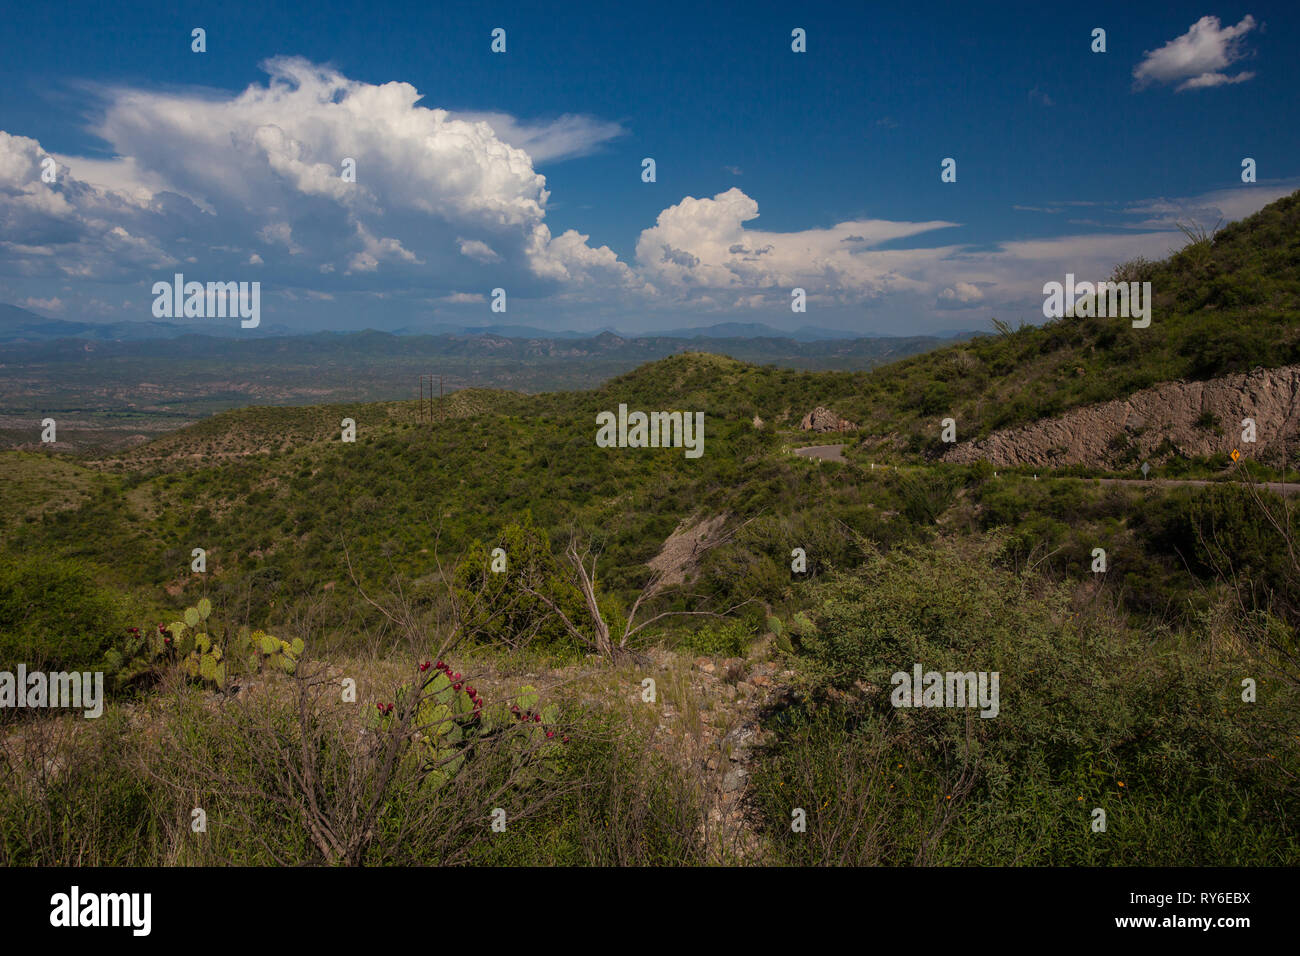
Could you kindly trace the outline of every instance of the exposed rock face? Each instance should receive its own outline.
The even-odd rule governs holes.
[[[856,429],[856,425],[843,419],[827,408],[819,406],[804,417],[800,424],[800,429],[818,432],[836,432],[852,430]]]
[[[995,465],[1080,465],[1115,468],[1131,465],[1135,458],[1157,462],[1177,456],[1204,456],[1237,449],[1254,459],[1300,437],[1300,365],[1256,370],[1203,382],[1171,382],[1137,392],[1128,398],[1076,409],[1063,416],[993,433],[983,440],[956,444],[942,457],[945,462],[966,463],[984,459]],[[1256,422],[1257,438],[1255,445],[1242,443],[1242,419],[1251,418]]]

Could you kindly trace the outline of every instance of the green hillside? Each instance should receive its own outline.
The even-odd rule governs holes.
[[[1296,196],[1162,263],[1124,266],[1154,283],[1157,306],[1150,329],[1084,318],[1002,333],[869,372],[801,372],[695,352],[660,359],[589,390],[536,395],[470,389],[450,395],[432,423],[409,401],[225,411],[108,459],[0,451],[0,492],[6,503],[0,552],[0,671],[22,663],[105,669],[114,696],[105,720],[67,742],[69,773],[50,782],[38,747],[0,755],[0,769],[25,783],[0,793],[0,863],[461,863],[1122,864],[1294,865],[1300,858],[1300,675],[1295,671],[1300,625],[1299,515],[1234,471],[1213,487],[1108,484],[1046,471],[1040,478],[925,460],[941,414],[991,430],[1164,381],[1298,361]],[[301,759],[337,761],[319,771],[388,794],[355,853],[311,840],[294,810],[243,800],[242,793],[296,793],[283,728],[320,735]],[[1001,673],[1005,695],[997,721],[950,709],[900,713],[890,699],[891,675],[914,666]],[[705,414],[704,450],[598,447],[596,417],[619,408]],[[212,651],[202,664],[166,646],[149,658],[131,630],[179,620],[214,631],[265,697],[231,696]],[[797,430],[800,417],[822,404],[909,452],[822,462],[790,453],[822,439]],[[414,740],[385,707],[411,700],[414,676],[445,655],[458,683],[427,726],[443,728],[453,706],[464,728]],[[480,844],[482,785],[529,809],[503,839]],[[169,819],[187,819],[196,792],[223,827],[221,840],[173,844]],[[356,740],[392,745],[399,773],[376,783]],[[646,622],[616,655],[591,638],[601,622],[617,637],[632,608]],[[481,722],[459,671],[499,705],[501,723]],[[319,688],[355,674],[363,707],[345,707]],[[745,837],[724,847],[700,836],[710,819],[733,820]],[[591,603],[565,554],[571,541],[589,556]],[[673,579],[644,595],[662,551],[676,554]],[[808,838],[791,838],[790,806],[810,809]],[[1097,839],[1087,817],[1098,806],[1110,815],[1108,837]],[[543,755],[524,778],[514,776],[522,748]],[[62,826],[64,806],[94,807],[75,827]],[[653,708],[639,695],[651,674],[661,690]],[[499,578],[488,569],[496,546],[510,559]],[[1258,683],[1258,701],[1242,697],[1243,674]],[[341,441],[342,419],[356,421],[356,442]],[[194,548],[206,551],[206,571],[191,571]],[[24,733],[36,720],[0,714]],[[533,713],[532,728],[501,701]],[[655,615],[710,610],[723,617]]]
[[[1039,327],[1027,326],[905,359],[875,371],[836,400],[836,412],[862,425],[865,435],[898,435],[901,444],[913,453],[934,448],[938,440],[938,418],[955,416],[966,438],[980,437],[991,431],[1055,415],[1073,407],[1110,400],[1165,381],[1207,379],[1260,366],[1273,367],[1300,362],[1300,192],[1277,201],[1244,220],[1225,227],[1209,240],[1191,243],[1162,262],[1133,262],[1116,267],[1114,280],[1151,281],[1154,299],[1151,326],[1137,330],[1124,318],[1061,318]]]
[[[187,556],[193,547],[208,547],[215,581],[252,575],[267,585],[252,607],[267,606],[275,593],[306,594],[347,578],[343,548],[370,579],[395,570],[418,577],[432,573],[432,546],[452,556],[528,514],[559,543],[571,529],[586,529],[603,539],[612,578],[632,588],[645,573],[639,569],[680,521],[697,513],[751,515],[765,511],[818,526],[825,537],[838,518],[867,515],[864,492],[779,451],[784,438],[750,423],[756,411],[794,416],[840,389],[848,376],[753,368],[723,357],[699,354],[664,360],[589,392],[524,396],[467,391],[448,397],[445,418],[419,424],[415,402],[300,408],[253,408],[223,414],[96,465],[98,493],[78,509],[34,515],[14,531],[12,545],[67,552],[98,563],[113,580],[161,598],[168,583],[191,581]],[[687,409],[706,413],[705,455],[689,461],[681,449],[605,449],[595,446],[596,414],[622,404],[641,410]],[[13,481],[48,459],[10,454],[2,460]],[[357,422],[357,443],[340,442],[339,424],[345,416]],[[774,539],[766,548],[776,562],[783,543]],[[845,504],[833,517],[825,509],[834,500]]]
[[[992,513],[1030,523],[1034,515],[1009,513],[975,468],[940,479],[937,472],[885,476],[862,465],[818,467],[784,453],[792,446],[815,441],[795,429],[801,416],[820,403],[857,422],[866,445],[883,439],[919,455],[937,444],[937,417],[955,415],[968,436],[973,420],[982,432],[1111,398],[1169,378],[1207,376],[1300,360],[1300,197],[1297,193],[1159,263],[1121,267],[1153,283],[1157,300],[1151,327],[1133,330],[1127,320],[1071,319],[974,340],[867,372],[811,372],[748,365],[720,355],[690,353],[659,360],[588,391],[533,395],[469,389],[449,395],[434,423],[421,422],[414,401],[228,411],[95,464],[97,493],[81,490],[60,508],[26,514],[10,544],[94,560],[115,581],[162,598],[166,587],[192,586],[185,557],[196,546],[210,549],[216,580],[254,574],[267,609],[274,593],[303,594],[346,579],[345,547],[363,575],[431,573],[430,545],[454,555],[529,514],[557,548],[574,528],[601,539],[613,584],[633,596],[647,561],[680,521],[703,514],[755,519],[743,577],[721,575],[716,586],[730,599],[762,579],[764,601],[777,602],[790,541],[802,535],[821,542],[816,567],[840,566],[854,552],[856,535],[889,542],[924,536],[961,495],[982,528]],[[621,404],[644,411],[682,409],[706,414],[706,453],[691,461],[678,449],[613,450],[595,447],[595,416]],[[38,487],[43,457],[6,456],[4,468],[14,489]],[[1150,530],[1179,572],[1172,532]],[[344,417],[357,422],[356,444],[339,441]],[[781,532],[760,541],[765,521]]]

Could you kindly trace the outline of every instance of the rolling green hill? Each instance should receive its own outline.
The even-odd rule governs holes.
[[[471,387],[537,392],[590,388],[656,359],[693,350],[727,354],[746,361],[804,369],[866,369],[947,343],[945,339],[924,336],[801,341],[785,338],[682,338],[667,336],[624,338],[608,332],[583,338],[510,338],[494,334],[398,335],[375,331],[221,338],[187,333],[169,337],[106,339],[90,336],[21,342],[5,341],[4,314],[0,313],[0,447],[23,447],[36,442],[41,418],[56,417],[63,451],[104,454],[221,412],[253,405],[301,405],[403,400],[417,393],[421,375],[438,374],[449,392]]]
[[[1261,366],[1273,367],[1300,362],[1300,192],[1274,202],[1248,218],[1225,227],[1210,240],[1193,242],[1161,263],[1137,262],[1117,266],[1115,280],[1151,281],[1154,303],[1151,326],[1137,330],[1124,318],[1062,318],[1038,327],[1023,327],[902,360],[872,372],[835,399],[835,411],[861,425],[864,435],[897,436],[897,445],[915,453],[936,449],[940,417],[955,416],[965,438],[982,437],[991,431],[1055,415],[1075,407],[1123,397],[1157,383],[1181,379],[1204,380]]]
[[[258,407],[226,412],[95,464],[101,475],[78,478],[79,493],[43,515],[30,512],[14,533],[15,546],[49,548],[94,560],[125,586],[148,588],[156,598],[188,581],[186,556],[193,547],[210,546],[217,575],[255,573],[270,592],[310,593],[344,577],[343,548],[349,548],[365,575],[396,570],[416,576],[431,574],[430,544],[454,554],[528,514],[559,543],[570,529],[584,527],[603,538],[614,583],[632,594],[648,559],[680,521],[700,513],[762,518],[781,527],[780,539],[749,543],[743,577],[715,585],[732,597],[759,578],[775,597],[788,541],[802,534],[822,542],[821,567],[847,559],[855,533],[886,541],[907,539],[920,529],[888,517],[900,513],[931,520],[952,504],[952,491],[900,479],[843,480],[782,453],[796,443],[813,441],[795,430],[800,417],[820,403],[861,424],[862,447],[893,446],[895,461],[918,462],[937,445],[938,417],[956,416],[966,436],[1041,417],[1170,379],[1210,377],[1253,367],[1300,361],[1300,200],[1297,193],[1161,262],[1125,264],[1116,273],[1153,283],[1155,306],[1151,327],[1134,330],[1127,319],[1066,319],[955,345],[866,372],[811,372],[751,365],[717,354],[687,353],[652,362],[589,391],[533,395],[470,389],[449,396],[435,423],[420,423],[414,401],[285,408]],[[622,403],[644,411],[681,409],[706,413],[706,454],[692,462],[673,449],[613,450],[594,446],[595,416]],[[5,470],[18,475],[33,471],[39,458],[5,458]],[[357,444],[339,441],[344,417],[357,421]],[[34,478],[15,479],[15,487],[32,488]]]
[[[696,825],[712,811],[693,796],[742,787],[755,812],[753,853],[784,863],[1289,864],[1300,858],[1297,730],[1300,518],[1255,488],[1108,485],[1059,474],[997,476],[986,462],[958,466],[926,460],[941,414],[990,429],[1108,398],[1175,376],[1197,377],[1297,361],[1296,196],[1163,263],[1126,265],[1157,289],[1152,327],[1078,318],[976,340],[870,372],[804,372],[693,352],[651,362],[589,390],[537,394],[469,389],[449,395],[434,422],[420,421],[415,401],[237,408],[108,458],[0,451],[0,671],[18,661],[112,670],[127,627],[169,620],[208,597],[215,619],[307,638],[312,655],[365,687],[363,713],[393,696],[391,676],[441,652],[451,604],[481,589],[499,602],[527,593],[519,578],[490,579],[486,549],[508,545],[512,568],[535,566],[573,616],[589,615],[562,563],[571,534],[595,555],[599,615],[613,625],[625,619],[670,539],[686,545],[681,580],[651,594],[642,612],[735,608],[725,622],[672,618],[638,633],[632,662],[582,657],[588,647],[549,625],[522,652],[512,616],[453,649],[480,688],[503,675],[546,673],[581,753],[564,772],[595,766],[598,777],[663,789],[630,817],[683,820],[677,835],[628,837],[659,863],[707,859]],[[60,862],[86,855],[69,844],[90,833],[94,858],[151,863],[178,859],[135,834],[161,831],[159,815],[189,813],[191,782],[166,792],[156,778],[194,765],[235,773],[242,746],[265,747],[265,729],[238,721],[256,709],[207,706],[202,689],[178,680],[194,711],[147,683],[120,685],[104,731],[79,736],[72,775],[48,790],[8,789],[0,797],[0,858]],[[889,701],[890,674],[912,664],[1001,673],[1005,695],[999,720],[971,720],[968,711],[895,712]],[[689,460],[681,448],[598,448],[596,415],[628,409],[705,413],[704,455]],[[491,849],[505,858],[550,864],[581,858],[573,814],[608,815],[578,800]],[[789,450],[819,440],[796,427],[818,404],[861,423],[874,458],[898,467],[872,468],[861,447],[844,463],[803,459]],[[400,590],[430,646],[411,646],[368,596]],[[97,823],[58,826],[67,794],[116,792]],[[318,863],[291,814],[255,831],[287,834],[273,859]],[[263,862],[261,838],[232,829],[222,862]],[[384,835],[374,862],[437,857]],[[732,731],[762,725],[765,745],[741,756],[729,752]],[[638,702],[642,670],[660,665],[661,709]],[[815,808],[808,838],[790,839],[790,800]],[[663,760],[628,770],[600,740]],[[1086,812],[1105,805],[1112,824],[1105,841],[1090,833]],[[729,532],[697,555],[691,535],[703,524]],[[352,741],[354,710],[320,717]],[[1241,704],[1241,675],[1259,675],[1259,703]],[[33,778],[46,767],[10,762],[8,772]],[[466,804],[481,832],[481,809],[468,782]],[[283,756],[267,751],[253,761],[269,773]],[[356,442],[341,441],[341,419],[356,421]],[[743,759],[750,782],[737,784],[730,762]],[[206,551],[206,572],[191,571],[193,549]],[[292,727],[302,712],[284,709],[276,719]]]
[[[573,527],[600,529],[616,580],[637,578],[637,568],[681,520],[695,513],[746,513],[802,502],[791,510],[811,516],[830,499],[861,496],[780,451],[780,436],[750,424],[756,410],[788,408],[795,414],[843,386],[844,376],[750,367],[720,356],[693,354],[662,360],[593,391],[530,396],[468,390],[447,397],[446,414],[433,423],[418,423],[416,402],[288,408],[251,408],[222,414],[96,464],[97,474],[81,467],[98,489],[80,509],[45,513],[19,526],[12,544],[67,550],[104,566],[122,585],[149,588],[157,597],[168,583],[185,580],[190,549],[209,545],[214,576],[264,572],[292,593],[310,593],[345,577],[344,546],[366,574],[381,575],[388,565],[418,577],[433,571],[428,551],[439,534],[444,555],[455,553],[529,513],[559,541]],[[684,409],[706,413],[705,454],[688,461],[680,449],[606,449],[595,447],[596,414],[624,403],[644,411]],[[16,477],[48,459],[6,453],[3,470]],[[343,416],[357,422],[356,444],[339,441]]]

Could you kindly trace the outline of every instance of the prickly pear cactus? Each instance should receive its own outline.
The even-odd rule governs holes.
[[[427,785],[438,787],[450,780],[464,763],[464,748],[471,736],[477,736],[484,702],[460,675],[440,660],[436,669],[416,685],[421,691],[419,706],[410,723],[413,743],[413,758],[420,762]],[[379,729],[389,729],[400,722],[414,693],[407,688],[401,688],[396,703],[378,704],[374,719]],[[420,671],[426,672],[431,665],[427,664]]]
[[[211,602],[204,597],[193,607],[187,608],[180,619],[168,625],[159,624],[156,632],[142,635],[139,628],[128,629],[129,638],[123,642],[123,649],[110,652],[106,659],[108,666],[117,673],[119,685],[135,675],[169,662],[176,662],[188,677],[224,689],[229,673],[260,673],[268,669],[290,674],[295,673],[305,650],[303,640],[284,641],[262,632],[241,628],[232,637],[213,628]]]
[[[540,693],[530,685],[525,685],[509,708],[511,717],[519,727],[509,743],[514,753],[516,778],[523,787],[537,780],[554,777],[559,773],[562,744],[567,743],[567,737],[559,736],[556,728],[560,715],[559,706],[552,703],[540,707]]]
[[[568,739],[555,736],[560,710],[553,703],[539,709],[539,695],[535,688],[526,685],[512,703],[503,702],[487,706],[477,690],[447,664],[440,660],[429,675],[421,678],[417,685],[421,691],[418,709],[408,724],[413,739],[412,758],[419,761],[427,786],[439,787],[450,781],[463,766],[469,747],[476,740],[509,733],[509,745],[514,749],[519,777],[524,783],[555,770],[556,750]],[[371,715],[372,726],[384,732],[400,726],[413,693],[402,687],[395,702],[377,704]],[[434,666],[428,661],[420,669],[423,674]]]
[[[767,629],[774,635],[776,647],[784,653],[792,654],[794,651],[794,647],[790,637],[785,631],[782,621],[777,617],[773,616],[769,616],[766,621]]]
[[[305,646],[301,638],[296,638],[291,642],[281,640],[258,630],[250,635],[249,640],[256,652],[260,654],[259,666],[265,668],[291,674],[295,672]]]
[[[187,676],[213,684],[218,688],[223,688],[226,682],[226,668],[223,651],[216,639],[209,631],[209,620],[211,613],[211,602],[203,597],[196,606],[185,609],[182,621],[173,622],[168,629],[177,653],[182,655],[182,666]]]
[[[157,629],[133,627],[127,628],[125,635],[115,646],[106,651],[103,668],[117,689],[122,689],[144,678],[156,676],[161,662],[168,646],[164,641],[165,628],[160,625]]]

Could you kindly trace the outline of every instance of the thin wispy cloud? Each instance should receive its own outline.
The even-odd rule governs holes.
[[[461,112],[454,114],[458,120],[486,123],[501,141],[526,152],[536,165],[589,155],[598,151],[601,147],[627,134],[627,130],[621,124],[583,115],[565,114],[551,120],[523,121],[506,113],[494,112]]]
[[[1248,190],[1236,189],[1219,190],[1193,197],[1151,199],[1125,205],[1124,215],[1139,218],[1129,224],[1129,228],[1142,229],[1159,229],[1176,228],[1179,223],[1195,222],[1210,228],[1218,221],[1229,222],[1246,217],[1265,205],[1290,194],[1300,187],[1300,179],[1276,184],[1260,184]]]

